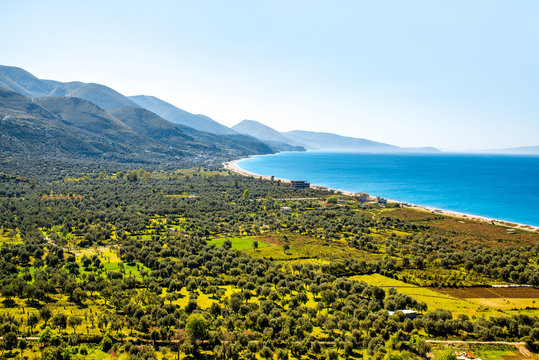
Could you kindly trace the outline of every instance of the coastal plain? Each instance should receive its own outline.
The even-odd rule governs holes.
[[[293,346],[288,359],[316,358],[320,352],[341,358],[377,358],[381,353],[417,358],[438,350],[437,342],[427,346],[425,340],[459,339],[472,346],[474,341],[526,342],[533,350],[537,309],[536,269],[539,233],[518,229],[508,233],[508,227],[409,208],[396,203],[379,203],[325,189],[293,189],[284,181],[237,175],[227,169],[127,170],[104,169],[98,172],[65,171],[52,180],[44,178],[34,182],[14,177],[0,177],[4,185],[0,261],[3,276],[0,312],[15,336],[28,339],[24,349],[11,348],[11,353],[29,357],[49,349],[70,349],[73,358],[105,358],[118,353],[121,358],[133,358],[125,348],[138,355],[150,350],[157,358],[198,357],[220,357],[223,336],[235,336],[237,357],[266,358],[270,347],[281,354]],[[196,320],[204,322],[206,331],[198,335],[184,335],[188,323]],[[495,285],[514,286],[531,283],[532,288],[491,288]],[[399,310],[411,312],[417,318],[407,319]],[[511,344],[505,354],[519,354]],[[385,335],[373,333],[374,326]],[[27,221],[40,225],[36,228],[28,225]]]

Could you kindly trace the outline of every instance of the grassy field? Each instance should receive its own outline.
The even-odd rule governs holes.
[[[273,258],[273,260],[280,261],[307,263],[327,263],[332,260],[355,259],[375,260],[381,258],[383,254],[376,254],[370,253],[347,246],[345,242],[328,240],[313,237],[303,236],[289,236],[288,240],[289,248],[285,253],[283,246],[287,243],[282,236],[275,234],[262,237],[259,239],[276,246],[267,247],[256,252],[246,252],[255,257]]]
[[[260,249],[273,246],[271,244],[263,241],[256,238],[248,237],[228,237],[226,238],[221,238],[215,239],[208,241],[208,244],[213,244],[219,247],[221,247],[226,240],[231,241],[232,245],[232,249],[243,251],[244,250],[253,250],[253,242],[256,241],[258,242],[258,249]]]
[[[86,302],[81,306],[74,305],[66,295],[52,295],[51,298],[53,300],[46,305],[54,314],[58,313],[62,313],[68,316],[80,316],[83,320],[82,324],[77,327],[77,333],[84,334],[101,334],[97,326],[98,318],[98,314],[101,314],[106,307],[102,300],[93,300],[90,302]],[[33,307],[28,307],[26,300],[16,300],[16,307],[9,307],[11,308],[2,307],[1,312],[6,315],[9,315],[20,322],[20,330],[25,331],[29,331],[29,329],[25,324],[24,320],[29,313],[39,314],[39,310]],[[73,329],[69,325],[63,332],[68,333],[72,333]],[[5,297],[0,297],[1,302],[5,300]],[[52,321],[49,321],[49,327]]]
[[[503,316],[503,313],[495,309],[490,309],[475,302],[465,299],[460,299],[432,290],[432,289],[408,284],[401,281],[390,278],[377,274],[368,275],[354,276],[350,279],[361,281],[387,289],[393,287],[399,292],[409,295],[420,301],[425,302],[430,310],[441,308],[449,310],[455,315],[460,314],[465,314],[469,316],[483,317],[496,316]]]
[[[518,299],[520,298],[471,298],[467,300],[477,304],[483,306],[495,309],[504,310],[524,310],[535,309],[536,305],[536,299],[526,298]]]
[[[80,263],[83,256],[91,257],[93,255],[97,255],[101,261],[105,272],[114,271],[120,272],[128,276],[132,276],[142,281],[141,271],[146,270],[149,274],[150,269],[141,264],[129,264],[121,261],[117,253],[113,249],[106,247],[99,247],[97,248],[92,248],[79,250],[74,253],[77,255],[77,261]],[[81,265],[80,271],[83,273],[89,273],[89,271],[85,271]]]
[[[89,257],[93,255],[97,255],[101,259],[103,264],[110,263],[120,262],[120,259],[115,251],[108,247],[93,247],[95,248],[80,249],[73,252],[77,255],[77,259],[79,260],[85,255]]]
[[[143,269],[150,273],[150,269],[145,267],[141,264],[135,265],[129,265],[125,263],[119,262],[113,262],[109,263],[104,263],[104,267],[106,271],[116,271],[125,273],[126,276],[132,276],[140,280],[143,278],[140,273]]]
[[[442,288],[437,290],[450,296],[462,299],[465,299],[478,305],[494,309],[506,311],[511,311],[511,313],[525,313],[530,315],[539,313],[537,300],[539,299],[539,289],[522,287],[518,288],[503,288],[481,287],[474,287],[472,288]]]
[[[150,234],[142,234],[140,235],[131,235],[131,237],[137,240],[151,240],[152,235]]]
[[[496,345],[471,345],[468,351],[470,352],[475,356],[487,360],[517,360],[532,359],[536,359],[537,357],[530,358],[523,355],[516,349],[510,346]]]
[[[210,294],[205,294],[198,290],[196,291],[197,297],[197,304],[200,308],[205,309],[209,309],[214,302],[222,305],[222,298],[221,301],[215,298]],[[188,304],[189,298],[189,293],[185,287],[180,291],[176,293],[180,295],[179,299],[173,301],[173,303],[183,308]],[[219,286],[219,289],[225,290],[223,297],[230,297],[234,293],[241,292],[241,289],[228,285],[224,286]],[[253,295],[249,302],[258,302],[258,298]],[[166,294],[163,294],[164,297]]]
[[[443,345],[437,344],[432,352],[435,356],[439,356],[443,353],[451,352],[456,353],[468,352],[474,357],[486,360],[521,360],[530,359],[530,358],[523,356],[518,350],[511,346],[503,345],[466,345],[464,344],[452,345],[448,348]]]

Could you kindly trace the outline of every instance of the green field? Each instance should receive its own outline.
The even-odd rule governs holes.
[[[484,348],[480,350],[472,350],[472,354],[477,357],[484,359],[493,360],[499,360],[516,359],[520,359],[518,351],[512,350],[508,350],[492,349]]]
[[[502,310],[524,310],[533,309],[536,305],[537,299],[533,298],[471,298],[466,300],[468,300],[481,306]]]
[[[270,258],[277,261],[295,262],[304,263],[327,264],[332,261],[347,259],[363,259],[374,260],[383,258],[381,254],[374,254],[347,246],[345,242],[336,240],[329,240],[308,236],[289,236],[289,249],[285,252],[283,247],[285,243],[281,235],[274,234],[266,237],[267,241],[277,246],[267,247],[256,252],[246,252],[250,255],[256,257]]]
[[[232,249],[241,251],[246,250],[253,249],[253,242],[256,241],[258,242],[258,249],[263,248],[270,247],[273,245],[250,237],[228,237],[226,238],[221,238],[215,239],[208,241],[208,244],[213,244],[219,247],[221,247],[226,240],[231,241],[232,245]]]
[[[454,315],[461,314],[465,314],[469,316],[483,317],[496,316],[504,316],[505,314],[499,311],[493,309],[489,309],[481,305],[474,302],[449,296],[431,289],[417,286],[377,274],[368,275],[354,276],[349,279],[361,281],[387,289],[393,287],[399,292],[409,295],[419,301],[426,303],[430,311],[439,308],[450,310]]]
[[[112,262],[103,264],[104,268],[107,272],[110,271],[115,271],[124,273],[127,276],[132,276],[142,281],[142,277],[139,273],[143,270],[145,270],[149,273],[152,269],[147,268],[141,264],[135,265],[130,265],[126,263],[120,262]]]
[[[522,354],[513,346],[501,345],[485,345],[473,344],[468,346],[465,345],[456,347],[456,349],[460,349],[461,347],[472,354],[473,356],[487,360],[505,360],[512,359],[510,360],[523,359],[530,359]]]

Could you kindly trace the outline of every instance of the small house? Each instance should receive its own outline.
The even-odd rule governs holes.
[[[401,312],[404,314],[405,318],[414,319],[418,316],[418,313],[416,311],[407,309],[401,309],[394,311],[390,311],[388,312],[389,316],[391,316],[397,312]]]

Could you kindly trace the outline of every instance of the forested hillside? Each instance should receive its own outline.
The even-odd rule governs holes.
[[[0,87],[0,156],[19,156],[40,157],[45,155],[50,158],[69,158],[113,160],[129,163],[137,162],[158,163],[178,162],[202,163],[207,166],[218,164],[225,160],[249,155],[274,153],[270,147],[254,138],[240,134],[230,135],[222,135],[207,133],[184,126],[173,124],[146,109],[132,106],[125,106],[106,111],[90,101],[75,97],[52,96],[36,98],[29,98]]]

